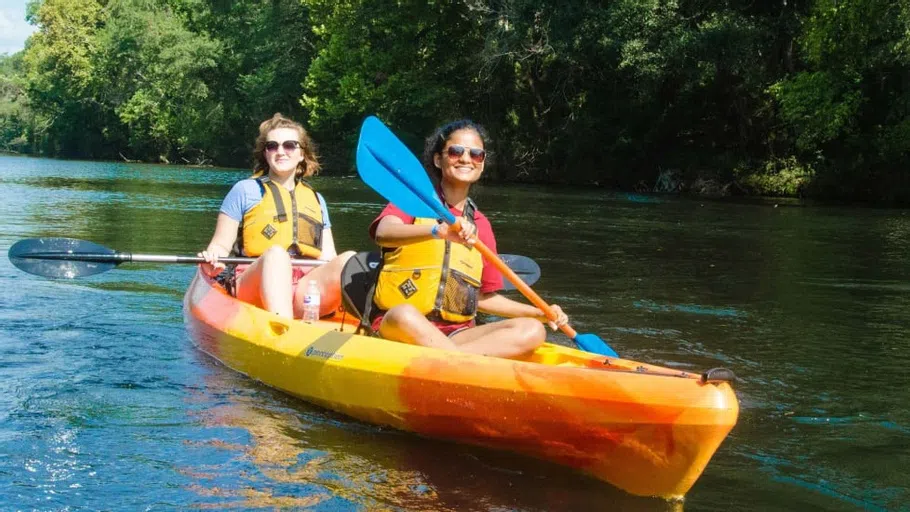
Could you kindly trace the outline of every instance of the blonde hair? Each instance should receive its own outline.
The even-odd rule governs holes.
[[[298,142],[303,155],[303,159],[298,166],[295,175],[296,180],[317,174],[321,167],[319,163],[315,145],[302,125],[284,116],[280,113],[275,113],[271,118],[262,122],[259,127],[259,134],[256,138],[253,153],[255,174],[269,174],[269,165],[265,155],[265,147],[269,131],[281,128],[288,128],[296,130],[298,134]]]

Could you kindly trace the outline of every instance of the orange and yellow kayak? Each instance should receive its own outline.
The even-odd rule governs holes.
[[[679,499],[691,488],[738,418],[738,403],[729,382],[623,359],[612,359],[548,343],[519,360],[487,357],[410,345],[356,334],[356,321],[349,317],[310,323],[284,320],[230,296],[218,283],[198,272],[184,298],[184,313],[187,330],[200,349],[236,371],[302,399],[366,422],[389,426],[427,436],[522,453],[584,471],[632,494]]]

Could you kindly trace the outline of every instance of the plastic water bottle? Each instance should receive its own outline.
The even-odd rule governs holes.
[[[303,321],[311,323],[319,320],[320,316],[320,312],[321,300],[319,286],[315,280],[310,280],[307,285],[304,297],[303,316]]]

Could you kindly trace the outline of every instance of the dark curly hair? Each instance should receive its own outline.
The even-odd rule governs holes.
[[[255,141],[253,153],[255,175],[268,174],[269,165],[265,155],[265,145],[267,141],[267,136],[270,131],[280,128],[289,128],[298,131],[298,140],[303,155],[303,159],[298,166],[295,175],[296,180],[317,174],[321,167],[319,163],[315,145],[302,125],[284,116],[280,113],[275,113],[271,118],[262,122],[259,127],[259,133]]]
[[[434,165],[434,156],[440,153],[451,136],[455,132],[466,129],[472,130],[477,133],[486,148],[489,142],[489,138],[485,129],[479,124],[469,119],[462,119],[450,122],[436,129],[425,141],[423,157],[423,163],[426,171],[437,187],[441,180],[441,170]]]

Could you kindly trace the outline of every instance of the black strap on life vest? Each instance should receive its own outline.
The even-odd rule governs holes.
[[[280,191],[277,185],[266,176],[264,176],[257,179],[261,185],[268,187],[272,194],[276,209],[276,215],[275,219],[279,222],[286,222],[288,218],[287,212],[284,204],[281,198]],[[293,195],[294,191],[291,192]]]
[[[322,237],[325,224],[325,218],[319,221],[301,212],[297,212],[297,223],[295,227],[294,239],[296,244],[301,223],[301,221],[305,222],[310,228],[319,228],[317,229],[311,229],[311,233],[313,242],[313,246],[321,250],[323,241]],[[317,199],[317,203],[320,203],[318,194],[312,186],[305,180],[298,177],[295,181],[295,193],[296,191],[296,183],[305,186],[313,192]]]
[[[467,198],[464,210],[462,216],[469,220],[473,224],[475,224],[475,212],[477,208],[476,205],[471,198]]]

